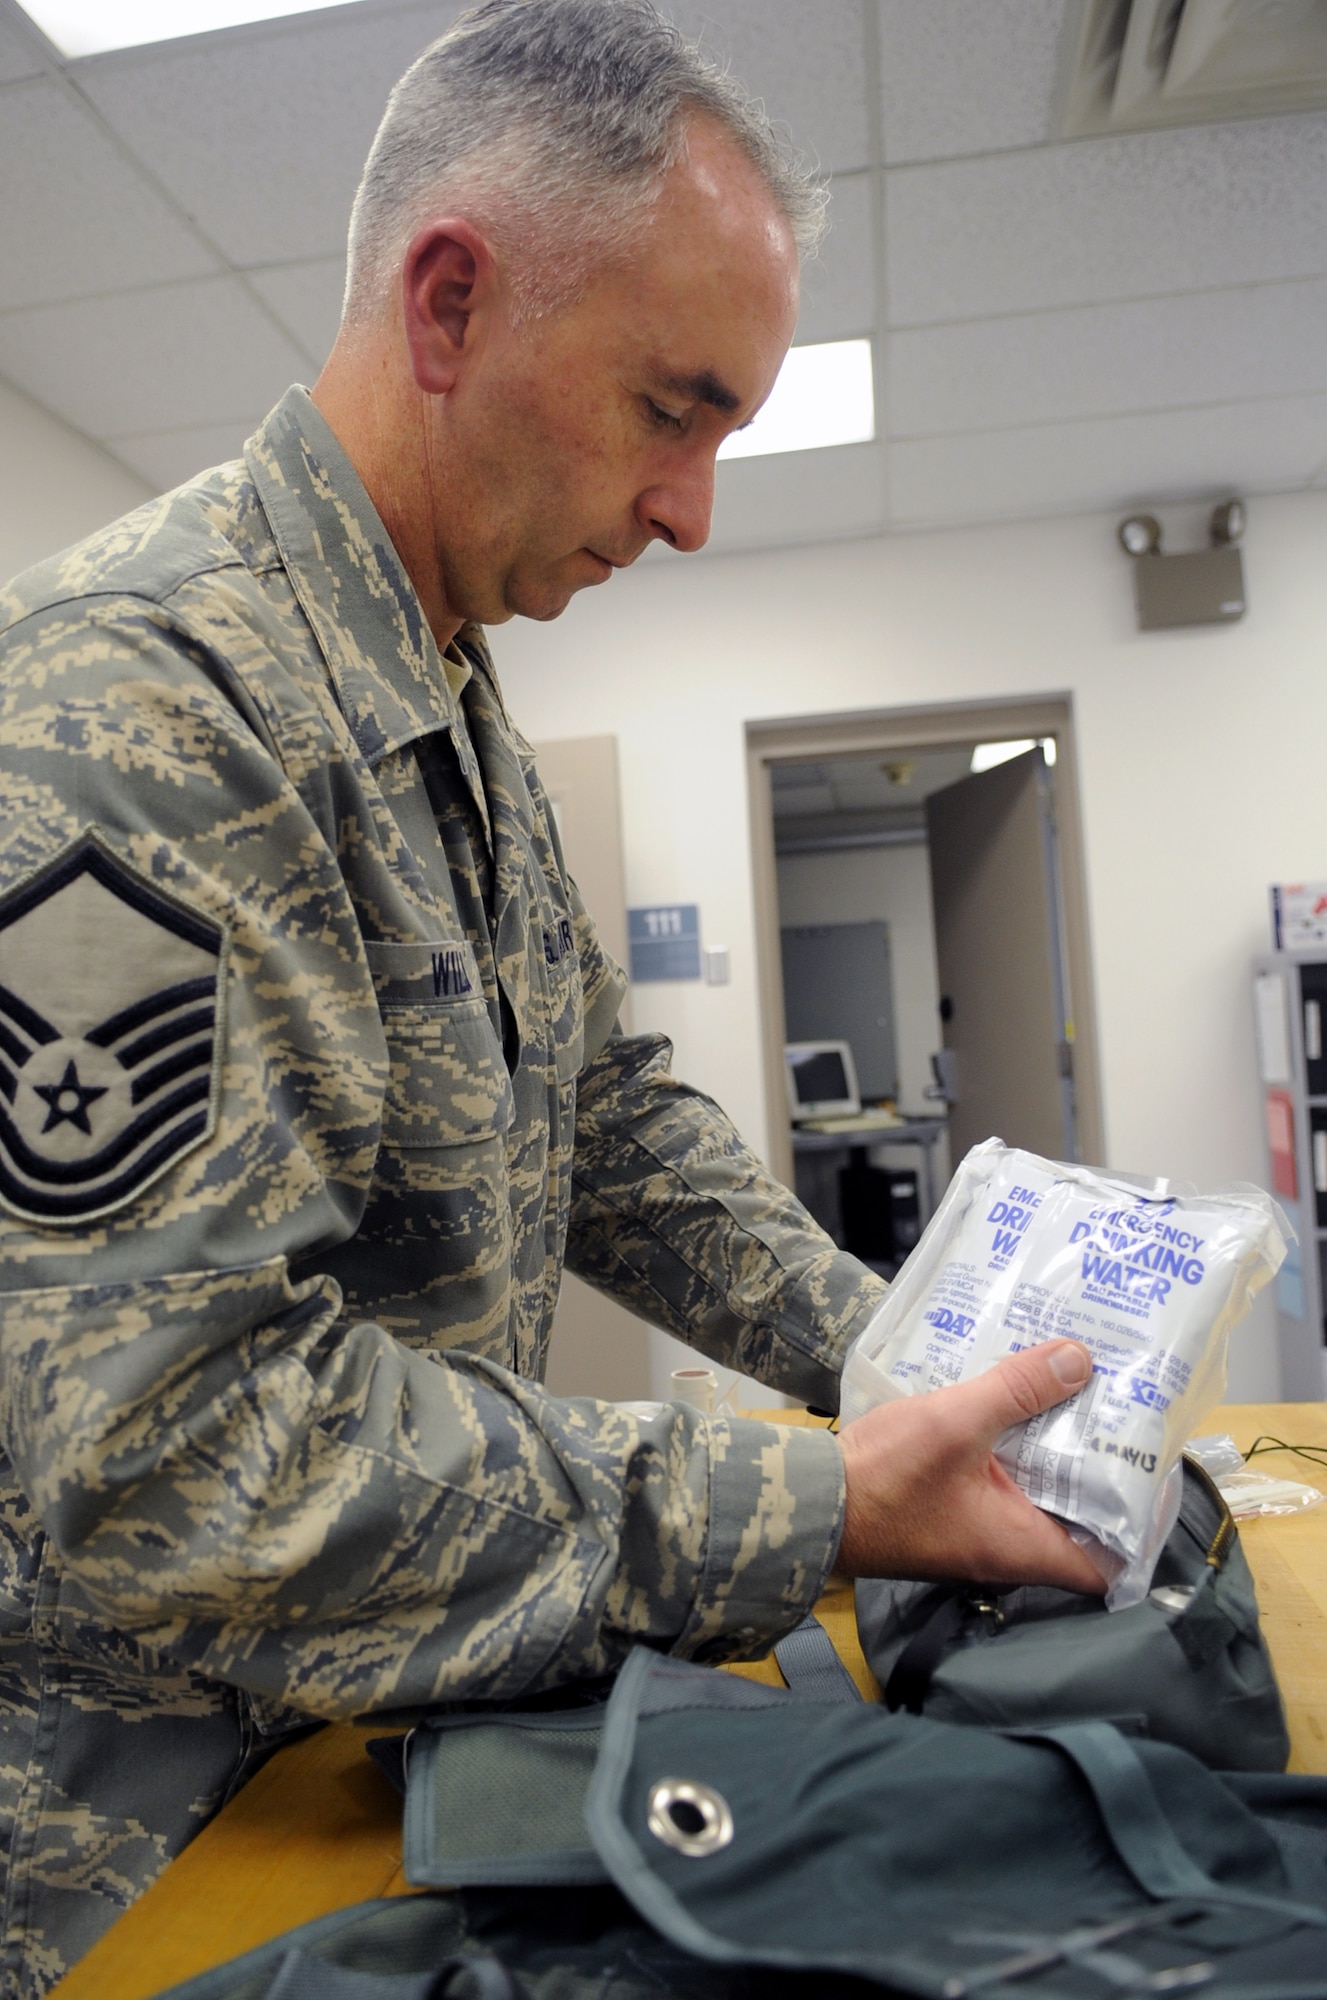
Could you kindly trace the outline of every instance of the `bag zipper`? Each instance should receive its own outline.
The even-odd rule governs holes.
[[[1197,1478],[1212,1500],[1217,1510],[1219,1518],[1217,1530],[1205,1553],[1205,1563],[1216,1571],[1222,1568],[1237,1537],[1237,1524],[1220,1490],[1204,1466],[1188,1454],[1183,1454],[1183,1462]]]

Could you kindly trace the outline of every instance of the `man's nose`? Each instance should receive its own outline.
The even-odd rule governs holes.
[[[712,454],[661,484],[649,488],[641,495],[637,508],[638,517],[652,539],[661,539],[680,552],[693,552],[703,547],[709,536],[713,509],[715,482],[715,465]]]

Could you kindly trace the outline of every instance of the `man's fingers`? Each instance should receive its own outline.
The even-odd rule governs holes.
[[[1049,1343],[1004,1357],[997,1365],[962,1386],[974,1403],[981,1403],[992,1440],[1014,1425],[1022,1423],[1061,1402],[1085,1386],[1092,1374],[1091,1356],[1076,1342],[1066,1340]]]
[[[1037,1582],[1099,1593],[1102,1583],[1090,1561],[1059,1525],[1035,1506],[991,1457],[1000,1435],[1066,1399],[1091,1380],[1092,1358],[1078,1342],[1056,1341],[1009,1356],[981,1375],[926,1395],[897,1398],[868,1411],[840,1435],[847,1489],[839,1563],[848,1574],[967,1578],[993,1583]]]

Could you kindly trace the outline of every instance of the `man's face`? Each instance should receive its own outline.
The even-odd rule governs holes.
[[[441,578],[449,607],[458,615],[495,623],[516,613],[539,619],[556,617],[579,588],[606,580],[658,537],[679,550],[698,550],[709,536],[716,450],[728,433],[751,419],[772,387],[796,324],[798,260],[790,230],[750,165],[718,130],[699,123],[641,241],[623,260],[598,274],[579,303],[518,329],[492,320],[471,370],[437,414],[447,433],[445,467],[433,496]]]

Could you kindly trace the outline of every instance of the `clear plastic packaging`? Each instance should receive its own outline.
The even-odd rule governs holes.
[[[1293,1232],[1279,1208],[1264,1191],[1244,1185],[1203,1196],[1178,1183],[1141,1181],[1046,1160],[991,1139],[970,1151],[879,1310],[850,1351],[843,1372],[841,1415],[846,1424],[880,1401],[937,1388],[980,1374],[1008,1353],[1057,1337],[1074,1337],[1093,1354],[1094,1376],[1080,1393],[1001,1438],[996,1456],[1033,1502],[1060,1518],[1096,1561],[1109,1586],[1106,1603],[1114,1610],[1141,1601],[1179,1505],[1179,1456],[1192,1427],[1224,1390],[1228,1332],[1279,1266]]]
[[[1190,1438],[1184,1446],[1185,1455],[1198,1461],[1214,1480],[1233,1517],[1240,1519],[1294,1514],[1320,1504],[1324,1497],[1320,1490],[1308,1484],[1251,1470],[1231,1435],[1222,1434]]]
[[[1212,1434],[1189,1438],[1184,1447],[1185,1454],[1196,1461],[1218,1485],[1225,1478],[1246,1472],[1246,1460],[1230,1434]]]

